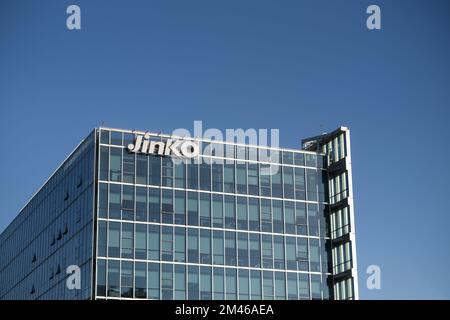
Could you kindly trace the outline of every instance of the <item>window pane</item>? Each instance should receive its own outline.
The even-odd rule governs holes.
[[[174,261],[181,262],[185,262],[186,260],[185,255],[186,241],[185,228],[177,227],[175,229],[175,252]]]
[[[181,191],[177,190],[175,192],[175,206],[174,210],[175,214],[175,224],[180,224],[184,225],[186,221],[185,220],[186,215],[185,208],[185,191]]]
[[[207,190],[207,191],[211,190],[211,169],[210,165],[206,163],[202,163],[201,165],[200,163],[200,189],[203,190]]]
[[[160,204],[160,189],[153,188],[149,188],[148,192],[150,193],[148,194],[149,200],[149,222],[160,222],[160,211],[161,213]]]
[[[155,263],[149,263],[148,266],[148,274],[147,278],[148,284],[148,298],[151,299],[160,299],[160,277],[159,264]]]
[[[110,257],[114,257],[119,258],[120,256],[120,223],[118,222],[109,222],[108,229],[109,227],[108,234],[108,256]]]
[[[123,182],[128,183],[134,183],[135,171],[135,153],[130,153],[125,149],[123,149]]]
[[[120,295],[120,262],[116,260],[109,260],[108,263],[108,296],[111,297],[119,297]]]
[[[146,263],[140,262],[136,262],[135,267],[135,298],[138,298],[143,299],[147,298],[147,281],[146,277],[147,273],[147,268]]]
[[[188,225],[192,225],[197,226],[198,224],[198,193],[196,192],[188,192]]]
[[[148,259],[151,260],[160,260],[160,227],[156,225],[148,225]]]
[[[110,148],[110,180],[112,181],[121,182],[122,176],[122,149],[118,148]]]
[[[202,229],[200,231],[200,263],[205,264],[211,264],[211,231]]]
[[[133,258],[134,248],[133,249],[134,239],[134,225],[130,223],[123,223],[122,226],[122,238],[121,257],[124,258]]]
[[[211,206],[210,194],[206,193],[201,193],[200,196],[200,225],[210,227],[211,225],[211,210],[210,206]]]
[[[188,262],[193,263],[198,263],[199,259],[199,253],[198,246],[199,248],[198,241],[199,239],[198,234],[198,230],[196,229],[189,228],[188,231]]]
[[[225,195],[225,207],[224,205],[225,213],[225,228],[230,229],[235,229],[236,225],[235,208],[235,198],[236,197],[232,196]]]

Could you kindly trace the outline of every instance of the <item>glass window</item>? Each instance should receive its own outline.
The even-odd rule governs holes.
[[[98,256],[102,257],[106,257],[107,255],[107,223],[104,221],[98,221]]]
[[[249,263],[248,239],[248,235],[249,234],[240,232],[236,234],[238,239],[237,241],[238,255],[238,266],[248,267]]]
[[[290,234],[295,234],[296,232],[295,217],[295,211],[294,202],[286,201],[284,203],[285,223],[285,233]]]
[[[160,230],[158,225],[148,225],[148,259],[151,260],[160,260]]]
[[[175,218],[175,224],[180,224],[184,225],[186,221],[185,220],[186,215],[185,208],[185,191],[183,191],[175,190],[175,206],[174,210],[175,214],[174,220]]]
[[[97,262],[97,296],[106,296],[106,260],[98,259]]]
[[[251,293],[251,299],[254,300],[260,300],[262,299],[262,295],[261,276],[261,272],[258,270],[252,270],[250,271],[251,281],[250,285]]]
[[[225,232],[225,264],[227,265],[236,266],[236,233],[234,232]]]
[[[216,227],[223,228],[223,196],[221,195],[213,194],[212,197],[213,203],[212,207],[213,211],[212,212],[212,217],[213,227]]]
[[[108,263],[108,296],[111,297],[119,297],[120,295],[120,261],[114,260],[109,260]]]
[[[251,195],[258,195],[259,193],[259,184],[258,179],[259,181],[258,172],[258,164],[254,163],[248,163],[248,193]]]
[[[273,232],[276,233],[283,233],[284,231],[283,210],[283,202],[279,200],[273,200],[272,204],[273,206]]]
[[[260,182],[260,195],[263,196],[271,196],[271,182],[270,169],[270,165],[264,165],[260,164],[260,170],[259,174]]]
[[[121,257],[124,258],[133,258],[133,254],[134,250],[133,246],[134,242],[134,225],[130,223],[123,223],[122,226],[122,238]]]
[[[224,166],[224,192],[229,193],[234,193],[235,191],[235,172],[234,161],[228,160],[227,159],[227,163]]]
[[[136,224],[136,233],[135,254],[135,259],[147,260],[146,259],[147,255],[147,226],[142,224]]]
[[[273,254],[272,235],[263,234],[262,237],[262,253],[263,267],[265,268],[272,269],[273,267],[273,259],[274,255]]]
[[[149,195],[148,193],[149,201],[149,222],[160,222],[160,211],[161,213],[160,204],[160,189],[153,188],[149,188]]]
[[[98,214],[99,218],[107,218],[108,216],[108,184],[100,183],[99,186],[99,191],[98,210]]]
[[[226,299],[229,300],[236,300],[237,298],[237,280],[236,269],[228,269],[230,268],[224,270],[226,270]]]
[[[109,218],[112,219],[119,219],[121,218],[122,206],[122,201],[121,186],[117,184],[111,184],[109,187]]]
[[[236,164],[236,192],[240,194],[247,194],[247,171],[246,164],[247,163],[238,161]]]
[[[121,297],[132,298],[133,298],[133,262],[127,261],[121,261]]]
[[[271,201],[268,199],[261,199],[261,225],[262,231],[268,232],[272,232],[272,218],[271,205]]]
[[[173,222],[173,190],[171,189],[162,189],[162,204],[161,208],[162,218],[162,222],[172,224]]]
[[[161,287],[162,299],[165,300],[172,300],[173,298],[173,265],[169,264],[162,264],[161,269],[162,273],[161,278]]]
[[[109,222],[108,229],[109,227],[108,234],[108,256],[111,257],[116,257],[116,258],[120,257],[120,223],[118,222]]]
[[[207,190],[207,191],[211,190],[211,169],[210,165],[206,163],[202,163],[201,165],[200,163],[200,189],[203,190]]]
[[[172,261],[173,259],[173,227],[165,226],[162,227],[161,248],[161,256],[163,261]]]
[[[286,239],[286,260],[287,266],[286,266],[288,270],[297,270],[296,242],[296,238],[287,236]]]
[[[161,175],[162,181],[161,180],[162,186],[171,187],[173,186],[173,170],[174,172],[172,158],[168,157],[163,157],[162,160],[162,167],[161,171],[162,177]]]
[[[135,171],[135,153],[130,153],[125,149],[123,149],[123,182],[128,183],[134,183]]]
[[[148,157],[147,155],[137,154],[136,157],[136,183],[138,184],[147,185],[148,177]]]
[[[314,154],[305,154],[305,160],[306,166],[312,167],[316,167],[316,155]]]
[[[190,189],[198,189],[198,164],[194,163],[190,163],[188,164],[187,165],[187,187]]]
[[[222,192],[223,190],[223,164],[219,163],[213,163],[212,166],[212,190],[218,192]]]
[[[249,198],[249,230],[255,231],[259,231],[260,229],[260,222],[259,203],[259,199],[255,198]]]
[[[248,226],[247,205],[247,198],[245,197],[237,197],[237,208],[236,212],[237,218],[237,228],[241,230],[248,230]]]
[[[99,162],[100,164],[99,175],[99,179],[104,181],[108,181],[109,173],[109,147],[105,146],[100,146],[100,158]]]
[[[250,296],[249,276],[249,270],[242,269],[238,269],[238,276],[239,278],[238,283],[239,289],[238,287],[239,296],[239,300],[248,300]]]
[[[251,233],[249,234],[250,248],[250,267],[257,267],[257,268],[261,267],[261,253],[260,234]]]
[[[184,265],[175,265],[175,276],[174,299],[177,300],[185,300],[186,298],[186,270]]]
[[[266,300],[273,300],[274,298],[274,291],[273,276],[273,272],[269,271],[263,271],[263,299]]]
[[[316,170],[308,169],[306,170],[307,184],[307,199],[310,201],[318,201],[318,194],[317,196],[318,188],[318,183],[317,174]]]
[[[318,183],[318,187],[319,201],[322,202],[328,202],[328,176],[327,171],[323,170],[322,170],[318,172],[319,178],[320,176],[320,180]]]
[[[297,165],[303,166],[305,165],[304,158],[304,154],[302,153],[294,153],[294,164]]]
[[[319,236],[318,214],[318,209],[317,204],[308,204],[308,217],[309,235],[312,236]]]
[[[159,186],[161,185],[161,158],[158,156],[149,156],[149,183],[150,185]]]
[[[298,274],[299,290],[299,295],[300,299],[308,299],[310,298],[309,287],[309,275],[304,273],[300,273]]]
[[[293,163],[293,153],[289,151],[283,151],[282,154],[283,160],[283,164],[287,164],[292,165]]]
[[[282,185],[282,166],[276,166],[273,173],[271,177],[272,179],[272,195],[273,197],[282,198],[283,194]]]
[[[307,238],[297,238],[297,269],[300,271],[309,271],[309,267],[308,248],[308,242]]]
[[[136,262],[135,267],[135,298],[139,298],[143,299],[147,298],[147,281],[146,277],[147,273],[147,268],[146,263],[140,262]]]
[[[214,230],[213,233],[213,264],[217,264],[222,265],[224,264],[224,248],[223,231]]]
[[[310,239],[310,265],[311,271],[320,272],[320,259],[319,240],[317,239]]]
[[[294,199],[294,171],[292,167],[285,167],[287,166],[283,167],[283,174],[284,194],[284,198],[293,199]]]
[[[275,274],[275,299],[280,300],[286,300],[286,286],[285,273],[283,272],[277,272],[273,273]]]
[[[188,266],[188,300],[198,300],[199,298],[199,267],[197,266]]]
[[[204,226],[209,227],[211,226],[211,202],[210,197],[211,197],[209,193],[200,193],[200,226]]]
[[[188,192],[188,225],[198,226],[198,215],[199,217],[198,210],[198,193],[196,192]]]
[[[115,131],[111,131],[111,144],[114,145],[122,146],[122,133],[120,132]]]
[[[274,268],[277,269],[285,269],[284,255],[285,251],[284,246],[284,237],[282,236],[275,236],[277,235],[273,236],[274,244]]]
[[[225,201],[225,207],[224,205],[225,211],[225,228],[230,229],[235,229],[236,227],[235,205],[235,196],[231,196],[225,195],[224,199]]]
[[[148,263],[148,274],[147,278],[148,284],[148,298],[151,299],[160,299],[160,277],[159,264],[157,263]]]
[[[306,194],[305,173],[305,169],[301,168],[296,168],[294,169],[295,187],[295,198],[298,200],[305,200],[306,198]]]
[[[110,137],[110,131],[106,130],[101,130],[101,143],[104,144],[109,144],[110,142],[109,143]]]
[[[311,298],[314,300],[318,300],[322,299],[322,289],[321,277],[320,275],[312,274],[311,277]]]
[[[217,300],[223,300],[224,298],[224,269],[222,268],[213,268],[213,275],[214,287],[213,285],[214,291],[214,299]]]
[[[182,163],[175,164],[175,187],[180,188],[186,188],[186,166],[184,162],[180,162]]]
[[[175,246],[174,261],[179,262],[185,262],[185,255],[186,241],[185,228],[179,227],[175,227]]]
[[[211,268],[209,267],[200,267],[200,299],[203,300],[211,300],[212,298],[212,279]]]
[[[200,229],[200,263],[203,264],[211,264],[211,230]]]
[[[298,300],[298,293],[297,274],[295,273],[287,273],[287,295],[288,293],[287,299],[290,300]]]
[[[198,241],[199,239],[198,234],[198,230],[196,229],[189,228],[188,231],[188,262],[193,263],[198,263],[199,259],[199,253],[198,246],[199,248]]]
[[[122,209],[122,219],[125,220],[134,220],[134,188],[133,186],[123,185]]]
[[[113,181],[117,182],[121,182],[122,176],[122,149],[118,148],[110,148],[110,180]]]
[[[139,221],[147,221],[147,207],[148,209],[147,200],[147,188],[145,187],[136,187],[136,220]]]
[[[297,231],[296,231],[298,235],[307,235],[307,224],[306,207],[306,203],[296,202],[295,207],[296,205],[296,219]]]

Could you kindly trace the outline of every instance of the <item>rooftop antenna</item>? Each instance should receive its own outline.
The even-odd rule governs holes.
[[[322,124],[320,124],[320,132],[321,130],[322,134],[327,134],[325,133],[327,132],[323,131],[324,125]]]

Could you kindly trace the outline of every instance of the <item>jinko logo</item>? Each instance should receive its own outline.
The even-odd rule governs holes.
[[[177,140],[169,139],[166,141],[158,141],[150,140],[150,136],[147,132],[145,135],[137,135],[134,144],[129,144],[127,149],[131,152],[136,153],[151,154],[155,154],[163,156],[172,156],[191,158],[197,157],[199,154],[199,147],[198,143],[194,141],[184,140]]]

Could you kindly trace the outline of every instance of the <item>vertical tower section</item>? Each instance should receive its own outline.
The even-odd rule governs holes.
[[[350,138],[350,130],[345,127],[341,127],[334,131],[302,140],[302,146],[304,150],[313,151],[326,154],[327,160],[328,194],[328,206],[327,210],[330,228],[329,232],[331,241],[330,245],[332,260],[332,274],[329,279],[329,285],[333,288],[334,298],[340,300],[346,300],[359,299],[357,269],[354,210],[353,193]]]

